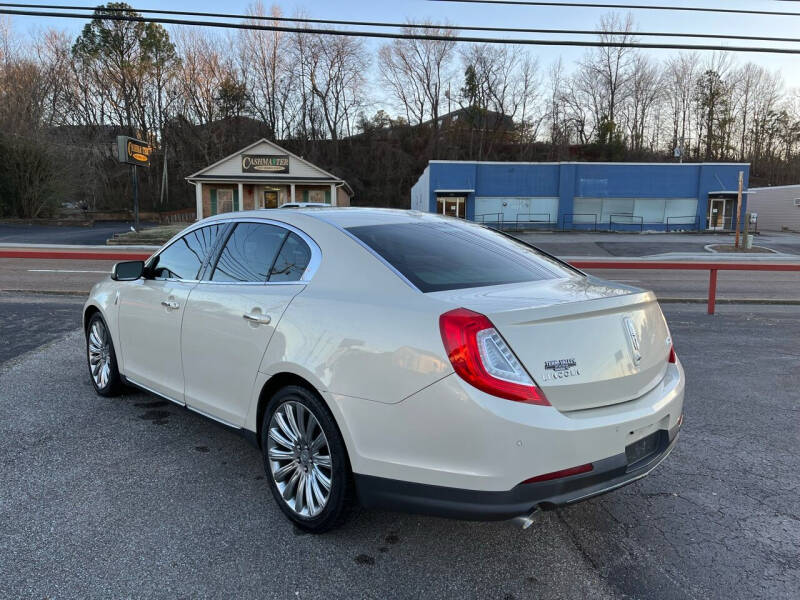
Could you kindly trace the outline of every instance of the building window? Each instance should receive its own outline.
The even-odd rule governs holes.
[[[217,189],[217,193],[218,213],[233,212],[233,190],[227,189]]]
[[[559,198],[555,197],[476,197],[475,202],[475,220],[479,222],[493,222],[499,220],[505,223],[556,223],[558,219]]]
[[[599,224],[608,224],[612,222],[619,224],[692,224],[696,221],[697,203],[697,198],[599,198],[582,197],[574,199],[573,209],[574,213],[570,220],[574,223],[590,224],[595,222]]]
[[[308,202],[319,203],[326,203],[326,197],[325,190],[313,189],[309,190],[308,197],[309,198]]]

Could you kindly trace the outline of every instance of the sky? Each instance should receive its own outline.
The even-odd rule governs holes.
[[[444,21],[454,25],[546,28],[595,29],[600,18],[608,9],[467,4],[418,0],[285,0],[275,2],[287,17],[299,11],[309,17],[339,19],[400,22],[425,20]],[[793,37],[800,38],[800,3],[771,0],[659,0],[653,4],[753,9],[798,12],[798,17],[785,17],[635,10],[631,11],[638,31],[663,31],[685,33],[717,33]],[[137,9],[147,8],[234,13],[245,13],[250,0],[144,0],[126,0]],[[800,55],[737,53],[733,56],[740,62],[751,61],[773,70],[780,70],[789,88],[800,88]],[[85,23],[81,20],[16,16],[11,19],[15,30],[25,32],[53,26],[77,35]],[[587,50],[578,48],[532,46],[527,48],[533,56],[538,57],[543,70],[560,57],[568,67]],[[667,43],[747,45],[752,42],[728,40],[704,40],[692,38],[647,38],[641,41],[662,41]],[[78,6],[95,4],[90,0],[49,0],[48,3]],[[525,34],[463,32],[464,35],[486,35],[498,37],[524,37]],[[662,59],[675,52],[666,50],[643,50],[654,58]],[[367,46],[375,50],[385,40],[367,39]],[[612,3],[647,4],[647,0],[616,0]],[[781,42],[773,45],[800,48],[800,43],[792,44]],[[271,2],[264,0],[265,6],[271,6]],[[576,39],[591,39],[588,35]]]

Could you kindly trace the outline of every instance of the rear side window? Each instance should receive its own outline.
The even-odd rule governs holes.
[[[201,267],[215,245],[222,230],[222,225],[212,225],[197,229],[185,235],[174,242],[159,254],[153,266],[155,277],[161,279],[176,279],[193,280],[197,279]]]
[[[423,292],[428,292],[526,282],[568,277],[575,274],[554,260],[489,229],[466,223],[428,222],[424,223],[400,223],[349,227],[348,231],[372,249]]]
[[[311,252],[309,247],[299,236],[291,232],[285,241],[271,270],[269,282],[284,281],[298,281],[302,276],[311,258]]]
[[[211,280],[219,282],[266,282],[271,269],[276,259],[278,252],[289,234],[288,230],[268,224],[246,223],[238,223],[225,244],[212,274]]]

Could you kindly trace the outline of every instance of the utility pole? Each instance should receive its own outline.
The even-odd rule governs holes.
[[[739,248],[740,225],[741,217],[741,209],[743,189],[743,171],[739,171],[738,186],[736,217],[735,248]]]

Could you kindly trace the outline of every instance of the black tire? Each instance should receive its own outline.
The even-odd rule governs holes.
[[[302,530],[311,533],[323,533],[343,523],[352,502],[352,492],[353,488],[348,456],[342,436],[329,409],[317,395],[303,386],[290,385],[283,388],[276,392],[269,401],[264,414],[261,427],[261,443],[267,479],[274,499],[286,517]],[[304,469],[298,454],[293,460],[288,458],[279,463],[270,459],[270,426],[276,411],[281,411],[281,415],[285,416],[286,407],[291,406],[293,411],[297,410],[297,403],[313,416],[326,439],[330,469],[325,468],[325,473],[330,473],[330,487],[327,499],[320,511],[313,515],[301,515],[289,503],[295,503],[295,493],[287,492],[291,499],[285,500],[279,488],[273,470],[273,465],[288,465],[290,461],[298,466],[294,469]],[[306,471],[298,473],[304,482],[310,468],[313,472],[315,465],[312,458],[307,454],[305,458],[311,462],[306,465]],[[291,479],[288,475],[280,483],[285,486],[284,491],[289,490],[289,484],[286,480]],[[273,440],[274,449],[282,450],[284,446],[276,446]],[[307,502],[304,509],[309,510]],[[294,489],[299,487],[296,482]]]
[[[123,386],[118,368],[113,342],[106,323],[99,312],[95,312],[88,321],[86,329],[86,354],[90,380],[97,394],[106,397],[117,396],[121,391]],[[103,357],[107,362],[108,370],[107,377],[98,379],[94,372],[90,347],[92,334],[97,335],[97,331],[102,331],[104,336],[100,341],[105,345]]]

